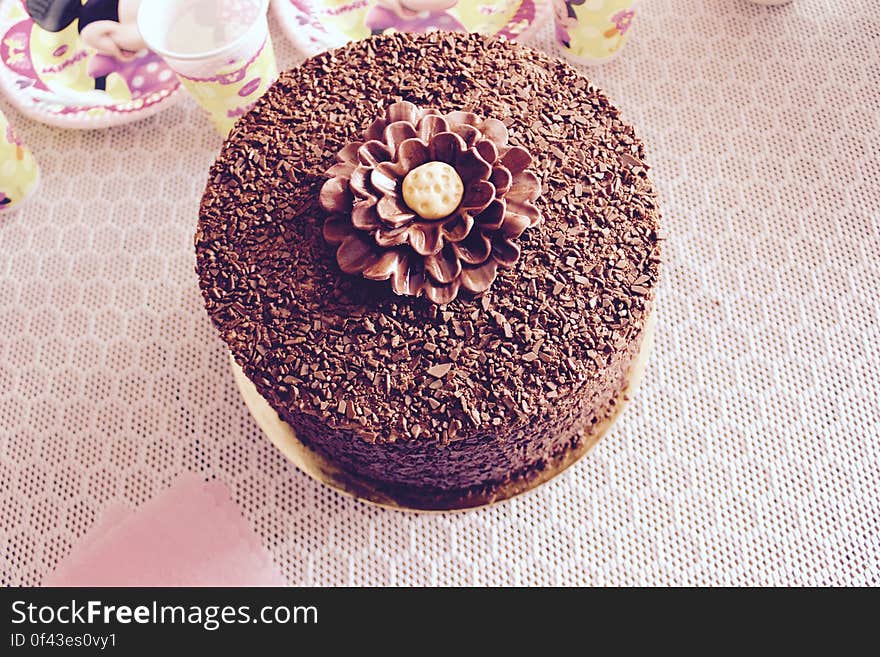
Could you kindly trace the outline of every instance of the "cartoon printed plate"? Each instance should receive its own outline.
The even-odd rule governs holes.
[[[147,117],[165,108],[178,97],[179,80],[157,55],[147,50],[134,24],[140,0],[0,0],[0,84],[10,101],[21,111],[32,118],[58,127],[91,129],[113,126]]]
[[[468,31],[501,36],[511,40],[522,38],[534,30],[549,8],[550,0],[273,0],[274,9],[288,36],[297,48],[309,57],[325,49],[338,47],[350,41],[362,39],[371,35],[396,31],[423,32],[434,30]]]

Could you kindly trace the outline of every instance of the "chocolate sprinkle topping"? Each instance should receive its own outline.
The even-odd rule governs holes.
[[[658,210],[641,143],[601,92],[566,64],[525,47],[476,35],[434,33],[425,35],[397,34],[371,38],[313,57],[282,77],[235,127],[210,173],[195,240],[198,274],[208,312],[234,356],[258,390],[307,443],[352,472],[397,490],[437,497],[491,487],[542,468],[557,454],[580,443],[585,429],[603,418],[623,386],[652,304],[659,263]],[[501,270],[490,292],[478,299],[458,298],[441,307],[420,298],[394,296],[385,285],[349,277],[339,271],[332,248],[323,241],[319,193],[339,149],[359,136],[385,106],[401,99],[443,111],[463,110],[500,118],[509,130],[510,144],[530,151],[543,192],[537,203],[545,221],[520,237],[521,256],[512,268]]]

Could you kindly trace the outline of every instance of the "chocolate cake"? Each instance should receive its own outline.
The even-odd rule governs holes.
[[[313,57],[284,75],[236,125],[211,170],[195,239],[198,277],[209,314],[243,373],[304,446],[354,480],[404,507],[425,509],[463,508],[506,497],[550,477],[582,454],[617,410],[642,347],[653,304],[659,262],[658,209],[640,141],[603,94],[566,63],[523,46],[472,34],[380,35]]]

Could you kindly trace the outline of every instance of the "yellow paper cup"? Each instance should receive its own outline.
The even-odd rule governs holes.
[[[39,168],[30,150],[18,139],[4,114],[0,110],[0,213],[6,212],[21,205],[31,194],[37,186],[39,178]]]
[[[555,25],[555,37],[563,55],[577,63],[590,64],[602,63],[610,60],[619,52],[625,43],[636,15],[637,0],[553,0]]]
[[[218,131],[225,136],[236,122],[268,88],[277,77],[278,71],[267,23],[268,0],[151,0],[141,4],[138,15],[138,26],[144,40],[152,50],[160,55],[177,74],[183,85],[207,112]]]

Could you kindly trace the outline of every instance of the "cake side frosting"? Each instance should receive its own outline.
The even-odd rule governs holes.
[[[436,34],[377,37],[317,56],[285,75],[235,127],[209,177],[196,238],[197,268],[208,312],[240,366],[275,410],[296,428],[305,443],[354,472],[391,487],[431,495],[492,486],[542,467],[604,416],[623,387],[652,305],[659,258],[658,211],[641,144],[602,93],[564,63],[524,47],[479,36]],[[499,275],[483,298],[460,296],[444,306],[391,292],[387,282],[367,281],[342,273],[321,229],[327,215],[319,205],[320,192],[337,152],[363,132],[389,104],[401,99],[442,112],[469,111],[504,122],[512,145],[529,150],[543,193],[537,202],[545,221],[519,236],[520,257]]]

